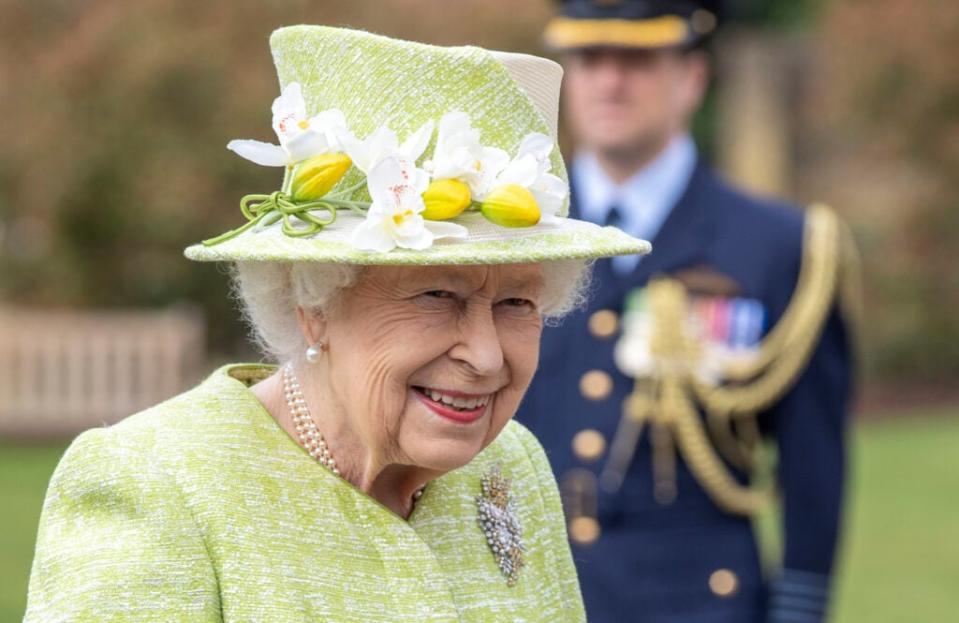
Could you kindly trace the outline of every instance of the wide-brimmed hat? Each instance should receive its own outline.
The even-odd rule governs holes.
[[[279,145],[249,140],[230,141],[229,149],[257,164],[276,167],[285,173],[277,188],[241,198],[238,228],[185,249],[187,258],[202,261],[307,261],[367,265],[447,265],[520,263],[647,253],[651,246],[616,229],[568,218],[568,184],[563,161],[555,143],[561,67],[548,59],[469,47],[442,47],[397,40],[360,31],[316,26],[293,26],[274,31],[270,42],[282,89],[271,109]]]

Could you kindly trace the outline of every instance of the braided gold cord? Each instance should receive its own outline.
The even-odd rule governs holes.
[[[657,329],[650,345],[652,354],[660,364],[653,388],[644,387],[644,380],[638,379],[628,404],[643,405],[642,390],[654,400],[647,416],[651,421],[650,438],[653,454],[654,496],[660,503],[670,503],[675,497],[676,450],[678,449],[693,475],[718,506],[731,513],[752,514],[769,498],[768,492],[759,492],[739,483],[723,462],[706,432],[694,403],[689,382],[695,376],[691,364],[700,357],[699,345],[685,334],[687,296],[684,286],[673,280],[655,280],[649,284],[650,309]],[[618,473],[625,473],[625,466],[619,466]],[[621,442],[618,431],[614,446]]]
[[[706,422],[712,442],[722,456],[734,466],[744,471],[751,471],[756,461],[754,445],[738,434],[738,428],[734,428],[739,422],[753,422],[754,420],[747,418],[732,419],[724,417],[712,417],[707,414]]]
[[[699,379],[690,363],[700,359],[700,345],[687,335],[684,327],[687,298],[683,285],[668,279],[652,281],[647,288],[656,330],[649,346],[658,366],[657,375],[651,379],[637,379],[612,446],[602,480],[619,484],[629,464],[644,421],[650,421],[657,500],[667,491],[670,477],[674,491],[675,465],[673,442],[695,478],[719,507],[733,514],[750,515],[770,500],[774,491],[740,484],[720,457],[754,475],[761,443],[756,415],[782,397],[801,373],[815,349],[838,292],[845,310],[856,318],[858,268],[850,233],[831,210],[821,205],[810,206],[805,223],[802,261],[796,289],[784,314],[762,342],[757,357],[747,365],[728,365],[721,377],[736,384],[717,386]],[[696,403],[706,411],[706,424],[701,420]]]
[[[672,412],[671,420],[678,447],[692,474],[717,505],[725,511],[733,514],[750,515],[762,508],[771,499],[771,492],[758,490],[739,483],[732,475],[720,458],[705,432],[697,411],[691,400],[683,394],[671,394],[679,398],[671,398],[661,404],[661,408]]]
[[[805,367],[814,350],[833,304],[839,280],[840,249],[839,221],[830,209],[813,205],[807,218],[807,231],[799,282],[788,308],[771,334],[771,342],[764,341],[760,349],[762,359],[769,361],[758,377],[747,383],[721,386],[711,385],[697,379],[691,379],[691,386],[698,400],[711,415],[716,417],[751,416],[773,404],[785,394]],[[773,353],[770,345],[779,347],[779,353]]]
[[[832,230],[840,225],[840,221],[828,207],[820,204],[814,204],[808,208],[804,233],[803,256],[796,288],[789,305],[778,322],[762,341],[757,354],[751,356],[748,363],[736,362],[725,369],[722,374],[727,381],[746,381],[757,376],[782,356],[791,343],[808,332],[805,330],[809,305],[828,293],[820,291],[824,273],[836,271],[836,263],[830,262],[823,252],[826,246],[838,243]]]
[[[749,515],[771,498],[772,491],[745,487],[737,482],[717,456],[717,450],[734,464],[744,465],[743,458],[754,459],[754,453],[745,454],[750,446],[758,450],[758,426],[754,416],[762,409],[772,404],[785,393],[805,367],[820,336],[834,300],[840,275],[842,241],[839,220],[827,207],[812,206],[807,217],[802,264],[796,290],[785,313],[760,348],[759,360],[739,378],[758,377],[745,384],[721,387],[709,386],[694,377],[690,377],[690,389],[704,407],[711,430],[729,433],[717,435],[715,448],[703,434],[693,403],[689,403],[690,416],[678,421],[676,432],[683,455],[693,474],[718,505],[729,512]],[[743,437],[739,437],[727,427],[744,423]],[[728,421],[731,415],[750,416],[737,418],[734,422]]]
[[[761,433],[757,419],[753,418],[738,418],[730,421],[733,427],[735,438],[744,452],[748,454],[751,470],[755,465],[758,451],[762,442],[762,438]]]

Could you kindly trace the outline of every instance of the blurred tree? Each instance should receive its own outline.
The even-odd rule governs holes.
[[[720,149],[720,135],[717,93],[724,78],[724,66],[734,59],[729,59],[728,39],[744,31],[788,32],[808,27],[815,15],[817,7],[824,0],[719,0],[713,4],[720,11],[723,24],[716,40],[718,47],[719,55],[714,61],[713,77],[703,103],[693,120],[692,131],[701,153],[712,160]]]
[[[378,0],[374,2],[283,0],[267,3],[250,0],[142,0],[134,4],[117,0],[38,2],[0,0],[0,117],[6,131],[0,169],[0,299],[21,304],[91,307],[159,306],[185,300],[199,303],[207,311],[212,347],[223,356],[247,356],[222,266],[190,263],[181,256],[183,247],[240,223],[237,201],[245,194],[278,187],[278,171],[249,164],[223,149],[230,137],[252,137],[273,141],[268,108],[278,89],[268,47],[269,32],[282,25],[304,23],[350,25],[395,36],[448,44],[474,43],[506,49],[538,51],[540,29],[551,9],[547,1],[518,4],[507,1]]]
[[[816,40],[818,53],[815,96],[808,102],[805,125],[810,131],[805,149],[807,159],[814,161],[806,178],[820,196],[827,197],[849,214],[860,236],[864,258],[868,317],[866,344],[873,373],[881,376],[953,383],[959,371],[959,287],[954,240],[959,231],[959,74],[956,70],[955,44],[959,41],[959,3],[930,0],[834,0],[824,9]]]
[[[762,25],[766,27],[791,29],[808,25],[815,15],[817,10],[824,0],[727,0],[725,4],[727,12],[731,18],[746,24]]]

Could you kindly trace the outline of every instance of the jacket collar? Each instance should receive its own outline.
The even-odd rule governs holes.
[[[632,282],[645,282],[655,275],[668,272],[693,263],[703,255],[714,227],[714,213],[709,209],[708,197],[712,174],[708,166],[699,158],[687,187],[652,241],[652,252],[644,258],[630,274],[618,278]],[[609,268],[610,260],[606,258],[598,261],[597,271],[600,278],[605,280],[607,275],[616,276]],[[570,217],[582,218],[577,202],[575,185],[571,187]]]

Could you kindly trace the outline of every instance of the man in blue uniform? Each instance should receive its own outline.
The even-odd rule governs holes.
[[[545,42],[564,57],[566,119],[579,147],[571,165],[574,216],[619,227],[654,243],[652,255],[599,261],[589,307],[545,331],[539,370],[519,415],[545,445],[560,484],[589,620],[595,623],[633,621],[699,623],[824,620],[840,520],[844,475],[844,432],[852,382],[847,299],[852,262],[845,229],[830,210],[815,206],[806,210],[749,196],[721,181],[700,156],[687,128],[708,84],[709,63],[703,44],[717,25],[717,3],[655,0],[570,0],[546,29]],[[782,502],[782,567],[763,576],[751,518],[771,494],[760,486],[762,439],[770,439],[778,457],[774,488]]]

